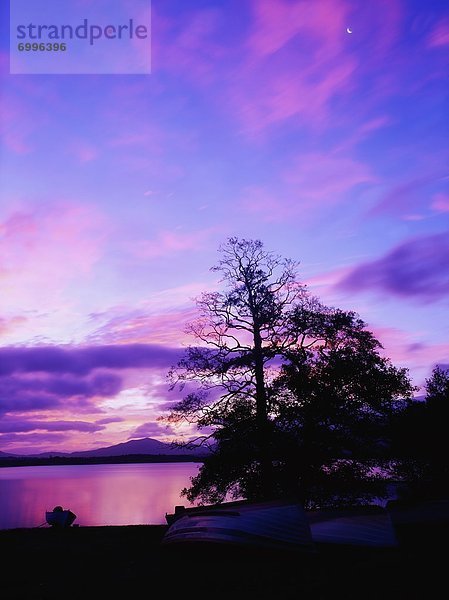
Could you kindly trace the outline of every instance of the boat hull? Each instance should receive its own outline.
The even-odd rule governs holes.
[[[439,523],[449,525],[449,500],[445,499],[439,500],[407,501],[394,500],[388,502],[386,508],[391,516],[392,520],[395,525],[421,525]]]
[[[381,507],[366,506],[348,508],[311,511],[307,513],[312,535],[314,542],[321,544],[331,544],[372,547],[393,547],[398,544],[395,529],[390,516],[386,510]]]
[[[224,504],[214,507],[187,509],[174,519],[163,539],[163,545],[196,544],[224,545],[228,546],[262,548],[299,549],[314,552],[314,546],[309,525],[302,507],[296,503],[279,503],[275,502],[261,503],[237,503]]]

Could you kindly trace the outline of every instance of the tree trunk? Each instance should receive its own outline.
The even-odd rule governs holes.
[[[273,494],[273,482],[272,463],[270,447],[270,432],[267,407],[267,400],[265,384],[263,354],[260,330],[257,324],[254,325],[254,364],[256,384],[256,414],[258,434],[258,442],[260,457],[262,495],[266,498],[270,498]]]

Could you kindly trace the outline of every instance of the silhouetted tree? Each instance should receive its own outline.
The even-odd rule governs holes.
[[[433,370],[425,385],[426,393],[424,400],[414,401],[403,412],[396,415],[394,438],[393,455],[396,459],[395,464],[395,472],[398,479],[403,482],[402,497],[410,499],[444,497],[448,497],[449,465],[449,448],[447,432],[449,421],[449,370],[436,366]]]
[[[430,411],[435,413],[435,416],[439,421],[441,416],[446,423],[449,415],[449,369],[444,369],[436,365],[433,370],[430,378],[426,379],[426,402]]]
[[[299,495],[305,505],[309,507],[369,502],[377,497],[386,497],[388,484],[387,469],[391,456],[391,421],[394,415],[407,407],[413,391],[406,369],[395,368],[388,359],[380,354],[382,346],[356,314],[335,309],[323,309],[314,317],[318,322],[316,326],[321,333],[321,341],[308,348],[301,347],[291,350],[279,376],[273,386],[273,414],[282,444],[282,452],[278,458],[278,469],[283,488]],[[300,308],[292,317],[300,329],[303,325],[305,316]]]
[[[355,489],[352,482],[368,478],[372,464],[367,461],[376,457],[381,446],[380,426],[385,424],[399,397],[412,392],[405,370],[396,369],[378,353],[380,345],[355,314],[326,307],[307,292],[305,286],[297,281],[296,264],[265,251],[261,242],[231,238],[220,249],[222,258],[213,270],[221,272],[227,290],[204,294],[196,301],[202,316],[188,328],[200,343],[187,349],[185,355],[169,375],[173,388],[190,382],[196,385],[174,408],[169,418],[173,421],[185,420],[196,423],[200,429],[211,428],[215,451],[205,461],[190,488],[182,491],[191,500],[220,503],[227,495],[254,499],[294,494],[304,499],[324,497],[324,487],[319,480],[339,480],[341,488]]]
[[[428,451],[427,453],[432,492],[433,496],[449,495],[448,487],[449,477],[449,448],[448,437],[449,415],[449,370],[436,366],[433,370],[430,378],[426,380],[427,433]]]
[[[262,242],[231,237],[220,249],[222,258],[211,271],[221,272],[227,291],[204,293],[196,302],[202,316],[188,328],[201,345],[189,347],[185,356],[169,374],[173,387],[191,380],[198,383],[201,389],[188,394],[174,409],[170,420],[186,419],[195,421],[199,427],[223,428],[229,420],[235,425],[235,410],[239,411],[241,406],[249,406],[254,423],[252,423],[255,468],[260,486],[258,495],[267,496],[272,494],[272,462],[270,454],[270,425],[266,384],[269,363],[297,343],[298,335],[291,326],[289,310],[295,303],[303,301],[308,297],[303,286],[296,279],[296,263],[264,250]]]

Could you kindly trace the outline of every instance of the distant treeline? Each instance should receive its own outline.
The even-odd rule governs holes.
[[[153,455],[129,454],[131,455],[99,457],[68,457],[64,456],[40,457],[4,457],[0,458],[0,467],[35,466],[62,465],[110,464],[149,463],[197,462],[203,462],[204,457],[198,457],[190,455]]]

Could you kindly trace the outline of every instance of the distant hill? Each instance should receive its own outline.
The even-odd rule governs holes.
[[[165,443],[151,438],[142,438],[144,439],[131,440],[127,442],[94,450],[84,451],[71,453],[67,456],[78,457],[102,457],[113,456],[136,455],[140,454],[149,455],[168,455],[172,456],[181,455],[189,455],[196,456],[208,454],[207,448],[200,447],[193,449],[182,448],[173,446],[169,443]]]
[[[15,458],[23,458],[43,459],[59,457],[68,458],[93,458],[116,457],[131,455],[176,456],[193,456],[197,457],[207,455],[209,452],[207,448],[201,447],[194,449],[182,448],[150,438],[141,438],[111,446],[85,451],[71,452],[71,453],[56,451],[34,454],[21,455],[4,453],[0,451],[0,459]]]

